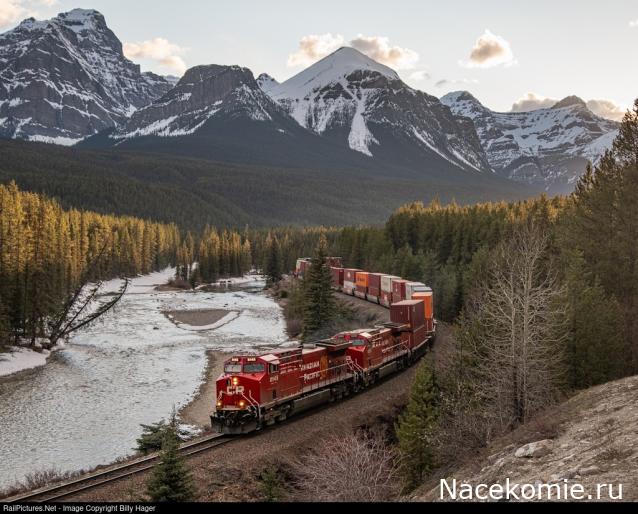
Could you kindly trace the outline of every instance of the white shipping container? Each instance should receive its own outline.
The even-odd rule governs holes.
[[[400,277],[389,275],[385,275],[381,277],[381,291],[384,292],[388,293],[392,293],[392,280],[395,279],[399,279]]]
[[[344,281],[343,289],[343,293],[344,292],[348,294],[353,294],[353,290],[355,289],[356,285],[354,282],[346,281]]]
[[[406,299],[411,300],[414,293],[419,292],[428,292],[432,290],[429,287],[422,283],[418,282],[407,282],[406,285]]]

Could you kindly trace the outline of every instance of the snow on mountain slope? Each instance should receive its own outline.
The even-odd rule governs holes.
[[[409,161],[412,166],[426,167],[432,158],[444,160],[464,170],[489,171],[490,167],[471,123],[460,122],[434,97],[413,89],[403,83],[395,71],[369,58],[353,48],[341,48],[283,83],[268,88],[267,93],[285,109],[300,125],[321,135],[342,141],[350,148],[371,157],[400,161]]]
[[[0,137],[15,138],[64,144],[71,144],[99,131],[120,123],[132,113],[168,91],[172,86],[170,82],[158,75],[140,72],[140,67],[124,57],[121,42],[108,27],[102,14],[94,10],[75,9],[49,20],[39,21],[32,18],[26,19],[16,28],[0,35]]]
[[[569,190],[583,171],[587,161],[595,161],[612,143],[618,132],[618,123],[597,116],[590,111],[582,100],[576,97],[568,97],[552,107],[528,112],[506,113],[494,112],[484,106],[467,91],[448,93],[440,100],[458,116],[468,118],[473,121],[490,163],[497,172],[512,179],[533,184],[543,184],[548,191],[564,192]]]
[[[135,112],[125,124],[110,136],[115,140],[131,139],[143,136],[174,137],[194,134],[208,121],[214,118],[226,119],[235,118],[243,118],[254,121],[272,121],[276,118],[285,115],[279,106],[272,101],[259,87],[250,70],[236,66],[207,65],[190,68],[173,89],[150,105]]]
[[[275,87],[280,84],[272,77],[266,73],[263,73],[258,76],[256,80],[261,90],[267,93]]]

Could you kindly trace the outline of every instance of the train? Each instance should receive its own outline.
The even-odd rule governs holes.
[[[436,324],[433,317],[433,299],[431,289],[421,283],[406,281],[394,276],[373,273],[342,267],[340,258],[330,257],[328,261],[332,271],[332,289],[384,306],[390,309],[390,322],[373,327],[341,332],[327,339],[261,355],[246,355],[234,356],[225,361],[223,372],[216,382],[216,405],[210,421],[215,431],[226,434],[246,434],[283,421],[292,416],[324,404],[337,401],[369,387],[378,381],[411,365],[423,356],[436,337]],[[299,259],[294,274],[302,280],[311,263],[310,259]]]

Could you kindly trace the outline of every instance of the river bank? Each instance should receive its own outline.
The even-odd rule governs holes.
[[[206,355],[207,357],[207,363],[203,378],[199,388],[190,402],[183,407],[178,413],[179,417],[183,423],[194,426],[203,431],[207,431],[211,430],[210,417],[215,408],[216,398],[216,380],[222,374],[225,361],[233,354],[214,351],[208,351]]]
[[[171,269],[161,273],[134,279],[117,307],[97,323],[78,331],[62,349],[51,354],[46,365],[0,380],[0,444],[4,463],[0,471],[0,489],[11,486],[33,472],[54,469],[61,474],[96,467],[132,455],[136,439],[141,433],[141,424],[152,424],[169,417],[173,408],[182,413],[182,421],[198,429],[208,429],[210,413],[215,396],[215,380],[228,353],[263,352],[281,347],[288,341],[281,308],[263,293],[263,281],[251,276],[235,286],[207,291],[156,291],[156,287],[173,275]],[[165,313],[185,312],[196,311],[174,320],[169,320]]]

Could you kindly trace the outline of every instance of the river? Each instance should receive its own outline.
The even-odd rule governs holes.
[[[13,484],[29,473],[40,470],[76,471],[107,463],[131,454],[142,423],[148,424],[169,416],[174,405],[177,409],[189,402],[203,381],[208,350],[231,352],[275,348],[286,343],[285,323],[280,307],[262,292],[263,283],[260,279],[248,280],[218,292],[156,291],[154,286],[165,282],[169,271],[135,279],[115,310],[93,325],[75,334],[64,348],[55,352],[45,366],[0,380],[0,489]],[[212,328],[175,325],[162,312],[192,309],[224,309],[232,313]]]

